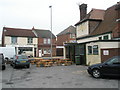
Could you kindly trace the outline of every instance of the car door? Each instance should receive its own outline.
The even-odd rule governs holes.
[[[103,63],[102,67],[102,71],[103,75],[119,75],[120,71],[120,57],[116,57],[118,56],[114,57],[108,60],[107,62]]]

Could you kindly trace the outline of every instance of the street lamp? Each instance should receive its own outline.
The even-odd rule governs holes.
[[[52,58],[52,6],[49,6],[50,10],[50,26],[51,28],[50,27],[51,31],[51,60]]]

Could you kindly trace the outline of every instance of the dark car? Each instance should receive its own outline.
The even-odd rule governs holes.
[[[119,78],[120,74],[120,56],[115,56],[111,58],[104,62],[105,63],[97,64],[89,66],[87,70],[89,74],[91,74],[93,77],[98,78],[102,77],[103,76],[107,76],[105,75],[109,76],[107,75],[112,76],[118,76]]]
[[[20,67],[25,67],[29,68],[30,67],[30,63],[27,56],[25,55],[17,55],[13,56],[13,59],[11,63],[11,66],[13,66],[13,68]]]
[[[6,68],[4,57],[2,53],[0,53],[0,69],[5,70]]]

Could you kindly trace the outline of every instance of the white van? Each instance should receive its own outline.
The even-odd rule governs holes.
[[[15,47],[0,47],[0,53],[3,53],[5,59],[8,59],[13,58],[14,55],[16,55],[15,51]]]

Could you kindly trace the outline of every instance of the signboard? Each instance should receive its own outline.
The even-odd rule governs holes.
[[[109,50],[103,50],[103,55],[109,55]]]

